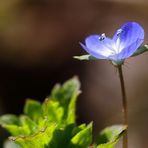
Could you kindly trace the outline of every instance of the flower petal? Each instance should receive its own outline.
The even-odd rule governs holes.
[[[113,49],[112,48],[112,47],[114,43],[111,39],[105,37],[102,39],[99,38],[103,36],[96,35],[92,35],[88,37],[87,37],[85,41],[86,45],[86,46],[81,43],[81,45],[88,53],[97,58],[102,59],[108,59],[108,56],[115,54],[115,50]]]
[[[118,53],[130,46],[131,50],[135,51],[135,49],[133,46],[133,49],[131,45],[134,45],[135,46],[134,42],[135,44],[136,42],[136,47],[138,48],[141,44],[142,42],[140,41],[144,40],[144,31],[143,29],[138,23],[134,22],[129,22],[125,24],[118,30],[117,31],[113,37],[113,39],[116,43],[116,49]],[[129,52],[130,54],[132,51]],[[127,53],[128,55],[128,51]]]
[[[106,57],[101,55],[98,53],[97,53],[94,51],[86,47],[84,44],[80,43],[81,47],[86,50],[89,54],[96,58],[101,59],[106,59]]]
[[[138,39],[136,39],[138,40],[127,47],[123,49],[120,53],[115,55],[116,56],[111,56],[108,58],[114,59],[112,60],[116,59],[119,60],[123,60],[131,56],[132,56],[133,53],[138,49],[139,45],[141,45],[143,41],[144,40]]]

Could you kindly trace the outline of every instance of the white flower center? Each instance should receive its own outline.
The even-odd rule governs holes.
[[[120,37],[117,38],[116,43],[114,40],[107,38],[106,37],[105,33],[102,33],[99,38],[99,39],[102,43],[102,45],[104,48],[104,50],[100,51],[99,51],[102,55],[106,56],[110,56],[115,55],[121,52],[123,48],[123,46],[122,46],[120,41]],[[118,35],[116,36],[120,36],[120,34],[124,31],[122,29],[118,29],[116,34]]]

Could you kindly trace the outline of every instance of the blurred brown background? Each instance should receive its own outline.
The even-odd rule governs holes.
[[[82,62],[72,59],[73,55],[80,55],[85,53],[83,49],[80,48],[79,41],[83,42],[86,36],[90,34],[96,34],[105,33],[111,37],[116,29],[124,23],[128,21],[135,21],[140,23],[145,29],[145,44],[147,43],[148,25],[147,16],[148,18],[148,2],[145,0],[101,0],[42,0],[1,0],[0,3],[0,114],[12,113],[19,114],[21,113],[26,98],[31,98],[43,101],[46,96],[50,93],[50,90],[56,82],[63,82],[75,75],[78,75],[82,84],[81,88],[83,92],[79,98],[77,111],[78,123],[94,121],[94,132],[97,133],[103,128],[112,124],[121,123],[121,103],[120,88],[117,71],[108,61]],[[128,98],[129,118],[130,127],[129,128],[129,148],[144,148],[148,147],[148,131],[147,127],[148,123],[148,53],[146,53],[137,57],[127,60],[124,67],[124,74]],[[1,141],[8,136],[1,128],[0,133],[0,137]]]

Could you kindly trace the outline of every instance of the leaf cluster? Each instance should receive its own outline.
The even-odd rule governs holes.
[[[80,93],[80,83],[76,77],[71,79],[63,84],[62,86],[59,84],[56,85],[51,92],[51,95],[47,97],[43,103],[30,99],[27,100],[24,108],[24,112],[21,116],[11,115],[4,115],[0,117],[0,125],[8,131],[12,136],[8,138],[13,142],[8,142],[7,145],[11,145],[8,147],[19,148],[113,148],[118,141],[120,137],[126,129],[126,127],[122,125],[118,125],[109,127],[103,130],[99,135],[95,143],[93,143],[92,136],[92,123],[88,124],[89,125],[84,124],[78,125],[76,123],[76,117],[75,113],[76,109],[76,102],[77,98]]]

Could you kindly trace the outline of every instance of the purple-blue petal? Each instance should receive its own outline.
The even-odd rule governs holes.
[[[95,50],[90,49],[84,45],[85,44],[80,43],[81,47],[85,50],[87,51],[85,52],[87,52],[94,57],[100,59],[105,59],[107,58],[103,56],[96,52],[95,51]]]
[[[144,41],[141,39],[136,39],[138,40],[127,47],[123,49],[120,53],[116,55],[116,58],[121,60],[124,59],[129,58],[131,55],[132,57],[132,55],[142,43]]]
[[[100,37],[102,36],[96,35],[90,35],[92,36],[88,36],[85,40],[85,44],[87,45],[85,45],[81,43],[81,45],[88,53],[97,58],[102,59],[108,59],[108,56],[112,55],[115,51],[112,49],[113,43],[114,42],[110,39],[106,37],[104,37],[104,38],[100,40]]]
[[[134,42],[137,42],[137,43],[137,47],[136,45],[137,49],[141,44],[141,42],[139,42],[136,41],[139,40],[144,40],[144,31],[143,29],[138,23],[134,22],[127,22],[129,23],[125,23],[120,29],[119,28],[113,37],[113,40],[117,43],[118,41],[118,44],[119,48],[124,49],[132,45],[133,43],[134,45]],[[133,47],[132,49],[134,50]]]
[[[119,53],[112,56],[107,57],[111,60],[123,60],[130,57],[131,55],[132,57],[132,54],[136,51],[139,46],[139,44],[140,44],[144,41],[139,39],[138,40],[129,46],[125,48]]]

